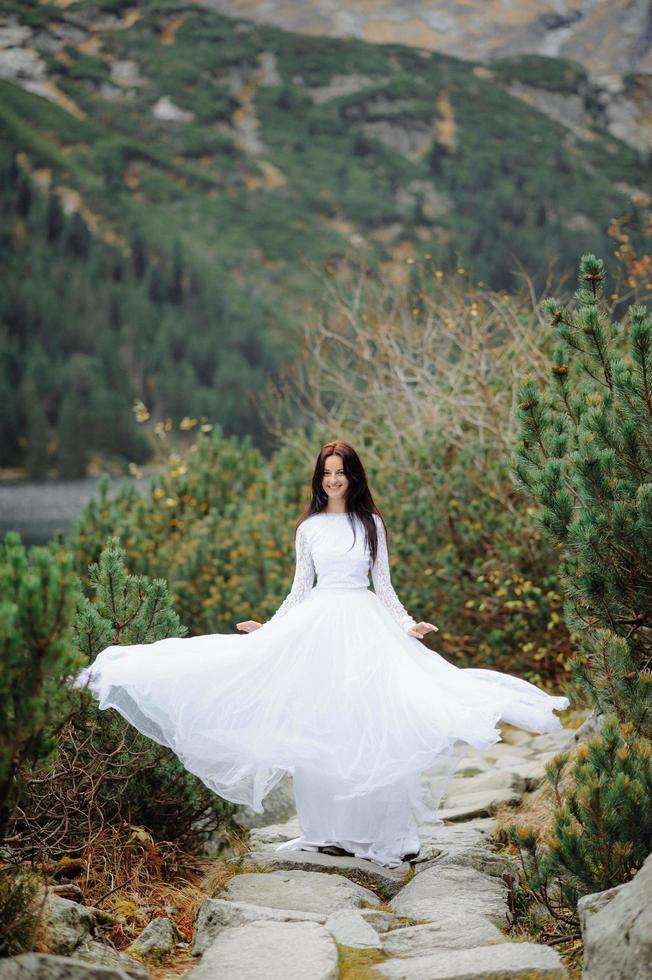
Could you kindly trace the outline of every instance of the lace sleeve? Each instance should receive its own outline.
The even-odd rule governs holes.
[[[401,627],[406,630],[417,624],[401,603],[391,583],[387,545],[385,530],[381,520],[375,518],[378,536],[378,546],[376,560],[370,569],[375,593]]]
[[[291,608],[305,599],[311,591],[315,575],[315,570],[308,541],[301,525],[297,530],[295,542],[296,556],[295,572],[291,590],[277,610],[269,620],[285,615]]]

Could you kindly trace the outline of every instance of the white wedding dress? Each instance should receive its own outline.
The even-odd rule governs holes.
[[[114,707],[141,732],[174,751],[186,767],[222,797],[262,812],[264,797],[286,772],[292,773],[301,835],[278,848],[314,850],[329,843],[391,867],[399,864],[404,854],[419,851],[417,820],[437,820],[436,809],[459,756],[469,745],[485,749],[500,739],[499,719],[533,732],[548,732],[562,727],[553,710],[568,707],[568,698],[550,695],[524,680],[495,670],[456,667],[406,632],[415,622],[400,602],[391,583],[384,527],[377,517],[378,555],[372,568],[362,523],[346,514],[322,512],[311,516],[298,527],[293,588],[270,620],[254,632],[163,639],[146,644],[108,647],[72,680],[75,687],[89,686],[103,708]]]

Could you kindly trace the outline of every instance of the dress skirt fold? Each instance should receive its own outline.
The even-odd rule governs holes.
[[[469,746],[485,750],[501,737],[497,724],[501,720],[533,732],[548,732],[561,728],[555,710],[567,707],[568,699],[549,695],[527,681],[490,669],[458,668],[408,634],[374,592],[365,587],[316,587],[301,601],[253,632],[164,639],[143,645],[110,646],[72,680],[75,687],[89,686],[102,708],[114,708],[139,731],[174,751],[187,769],[223,798],[262,811],[264,798],[286,772],[292,773],[302,836],[282,847],[311,849],[334,842],[357,854],[390,865],[399,863],[403,854],[418,851],[417,820],[437,820],[436,810],[459,755]]]

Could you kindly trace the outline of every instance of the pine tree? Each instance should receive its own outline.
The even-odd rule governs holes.
[[[49,426],[44,404],[39,394],[34,379],[28,376],[21,387],[21,398],[23,413],[26,420],[26,433],[25,466],[30,477],[34,479],[42,479],[47,476],[48,468],[48,436]]]
[[[189,772],[168,748],[134,730],[117,711],[100,710],[96,700],[83,688],[77,694],[75,707],[59,732],[57,764],[47,780],[36,778],[28,782],[27,818],[17,818],[11,831],[29,842],[35,838],[51,841],[49,846],[59,854],[71,853],[86,845],[90,829],[99,832],[101,828],[124,820],[144,826],[159,839],[175,840],[193,845],[206,833],[221,827],[234,809]],[[127,553],[117,537],[109,537],[98,561],[89,565],[89,586],[94,598],[81,597],[72,630],[73,641],[86,663],[92,663],[98,652],[109,646],[151,643],[172,636],[183,636],[188,632],[173,609],[165,580],[128,572]]]
[[[172,268],[171,281],[168,288],[167,295],[169,302],[178,305],[183,298],[183,285],[184,267],[182,250],[179,240],[175,239],[173,247]]]
[[[573,665],[574,676],[601,712],[613,711],[621,723],[632,723],[636,731],[650,738],[652,725],[652,320],[644,307],[632,307],[623,322],[610,322],[602,298],[605,276],[603,261],[586,254],[581,261],[574,309],[566,309],[554,298],[544,303],[557,335],[549,384],[543,392],[534,381],[526,379],[519,392],[520,439],[514,462],[515,479],[541,505],[537,521],[560,548],[562,584],[567,597],[564,608],[566,622],[576,634],[580,652]]]
[[[76,210],[71,217],[67,220],[64,235],[64,247],[67,252],[75,256],[82,257],[88,255],[91,245],[91,234],[87,224],[81,216]]]
[[[94,603],[85,597],[80,601],[79,612],[74,628],[77,647],[92,662],[98,651],[111,644],[132,644],[147,643],[170,636],[185,636],[188,627],[182,626],[170,603],[167,584],[164,579],[155,579],[150,582],[146,576],[130,574],[125,565],[126,553],[118,538],[110,537],[98,561],[89,567],[90,586],[95,592]]]
[[[563,613],[580,649],[573,665],[573,676],[606,718],[600,736],[578,747],[569,780],[562,781],[570,755],[557,755],[546,769],[557,799],[548,840],[540,842],[532,829],[511,827],[510,838],[521,851],[527,888],[553,915],[576,927],[575,905],[579,895],[612,887],[632,878],[652,848],[652,714],[651,708],[652,541],[652,321],[644,307],[632,306],[624,322],[610,322],[602,298],[605,277],[603,261],[586,254],[581,261],[574,308],[566,309],[553,298],[544,303],[556,334],[550,379],[544,391],[528,378],[519,390],[520,439],[513,463],[516,480],[539,503],[538,523],[560,550],[560,580],[566,595]]]
[[[569,753],[558,754],[546,767],[547,776],[554,788],[556,799],[552,828],[546,840],[540,843],[532,829],[513,826],[509,830],[510,841],[519,848],[524,860],[523,866],[529,890],[557,916],[571,914],[580,896],[613,887],[631,879],[652,850],[652,752],[647,740],[634,735],[631,726],[620,726],[614,715],[607,719],[600,735],[579,746],[574,761],[569,784],[562,789],[562,778],[569,764]]]
[[[148,252],[147,245],[140,231],[135,230],[132,235],[130,240],[132,269],[135,276],[138,280],[143,280],[148,264]]]
[[[59,416],[57,429],[58,437],[58,451],[57,456],[59,476],[63,478],[76,478],[85,476],[88,458],[87,445],[88,434],[85,430],[85,415],[80,398],[74,390],[69,390],[64,396]]]
[[[82,662],[72,643],[71,627],[80,593],[78,580],[73,571],[73,555],[60,549],[32,548],[28,555],[17,532],[9,532],[0,546],[0,720],[0,838],[20,790],[17,774],[21,763],[43,761],[52,755],[56,743],[48,732],[70,698],[63,678]]]
[[[32,187],[30,178],[22,170],[18,178],[16,208],[19,215],[24,218],[28,216],[32,203]]]
[[[51,244],[59,240],[63,231],[65,223],[65,216],[58,198],[53,194],[51,194],[48,201],[48,206],[46,218],[46,227],[47,241]]]

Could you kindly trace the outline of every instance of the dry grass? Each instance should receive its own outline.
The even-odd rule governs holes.
[[[373,966],[384,962],[387,958],[386,954],[377,949],[359,949],[338,944],[339,972],[339,980],[378,980],[379,975]]]
[[[145,829],[124,824],[118,827],[106,828],[79,860],[72,862],[64,859],[42,869],[48,875],[48,883],[70,881],[81,887],[85,903],[104,912],[106,919],[103,938],[117,949],[124,949],[154,917],[164,916],[172,920],[185,941],[191,942],[195,918],[205,897],[214,895],[222,889],[231,877],[244,870],[243,859],[246,852],[246,834],[233,833],[228,837],[231,855],[228,860],[203,858],[183,852],[174,842],[154,841]]]

